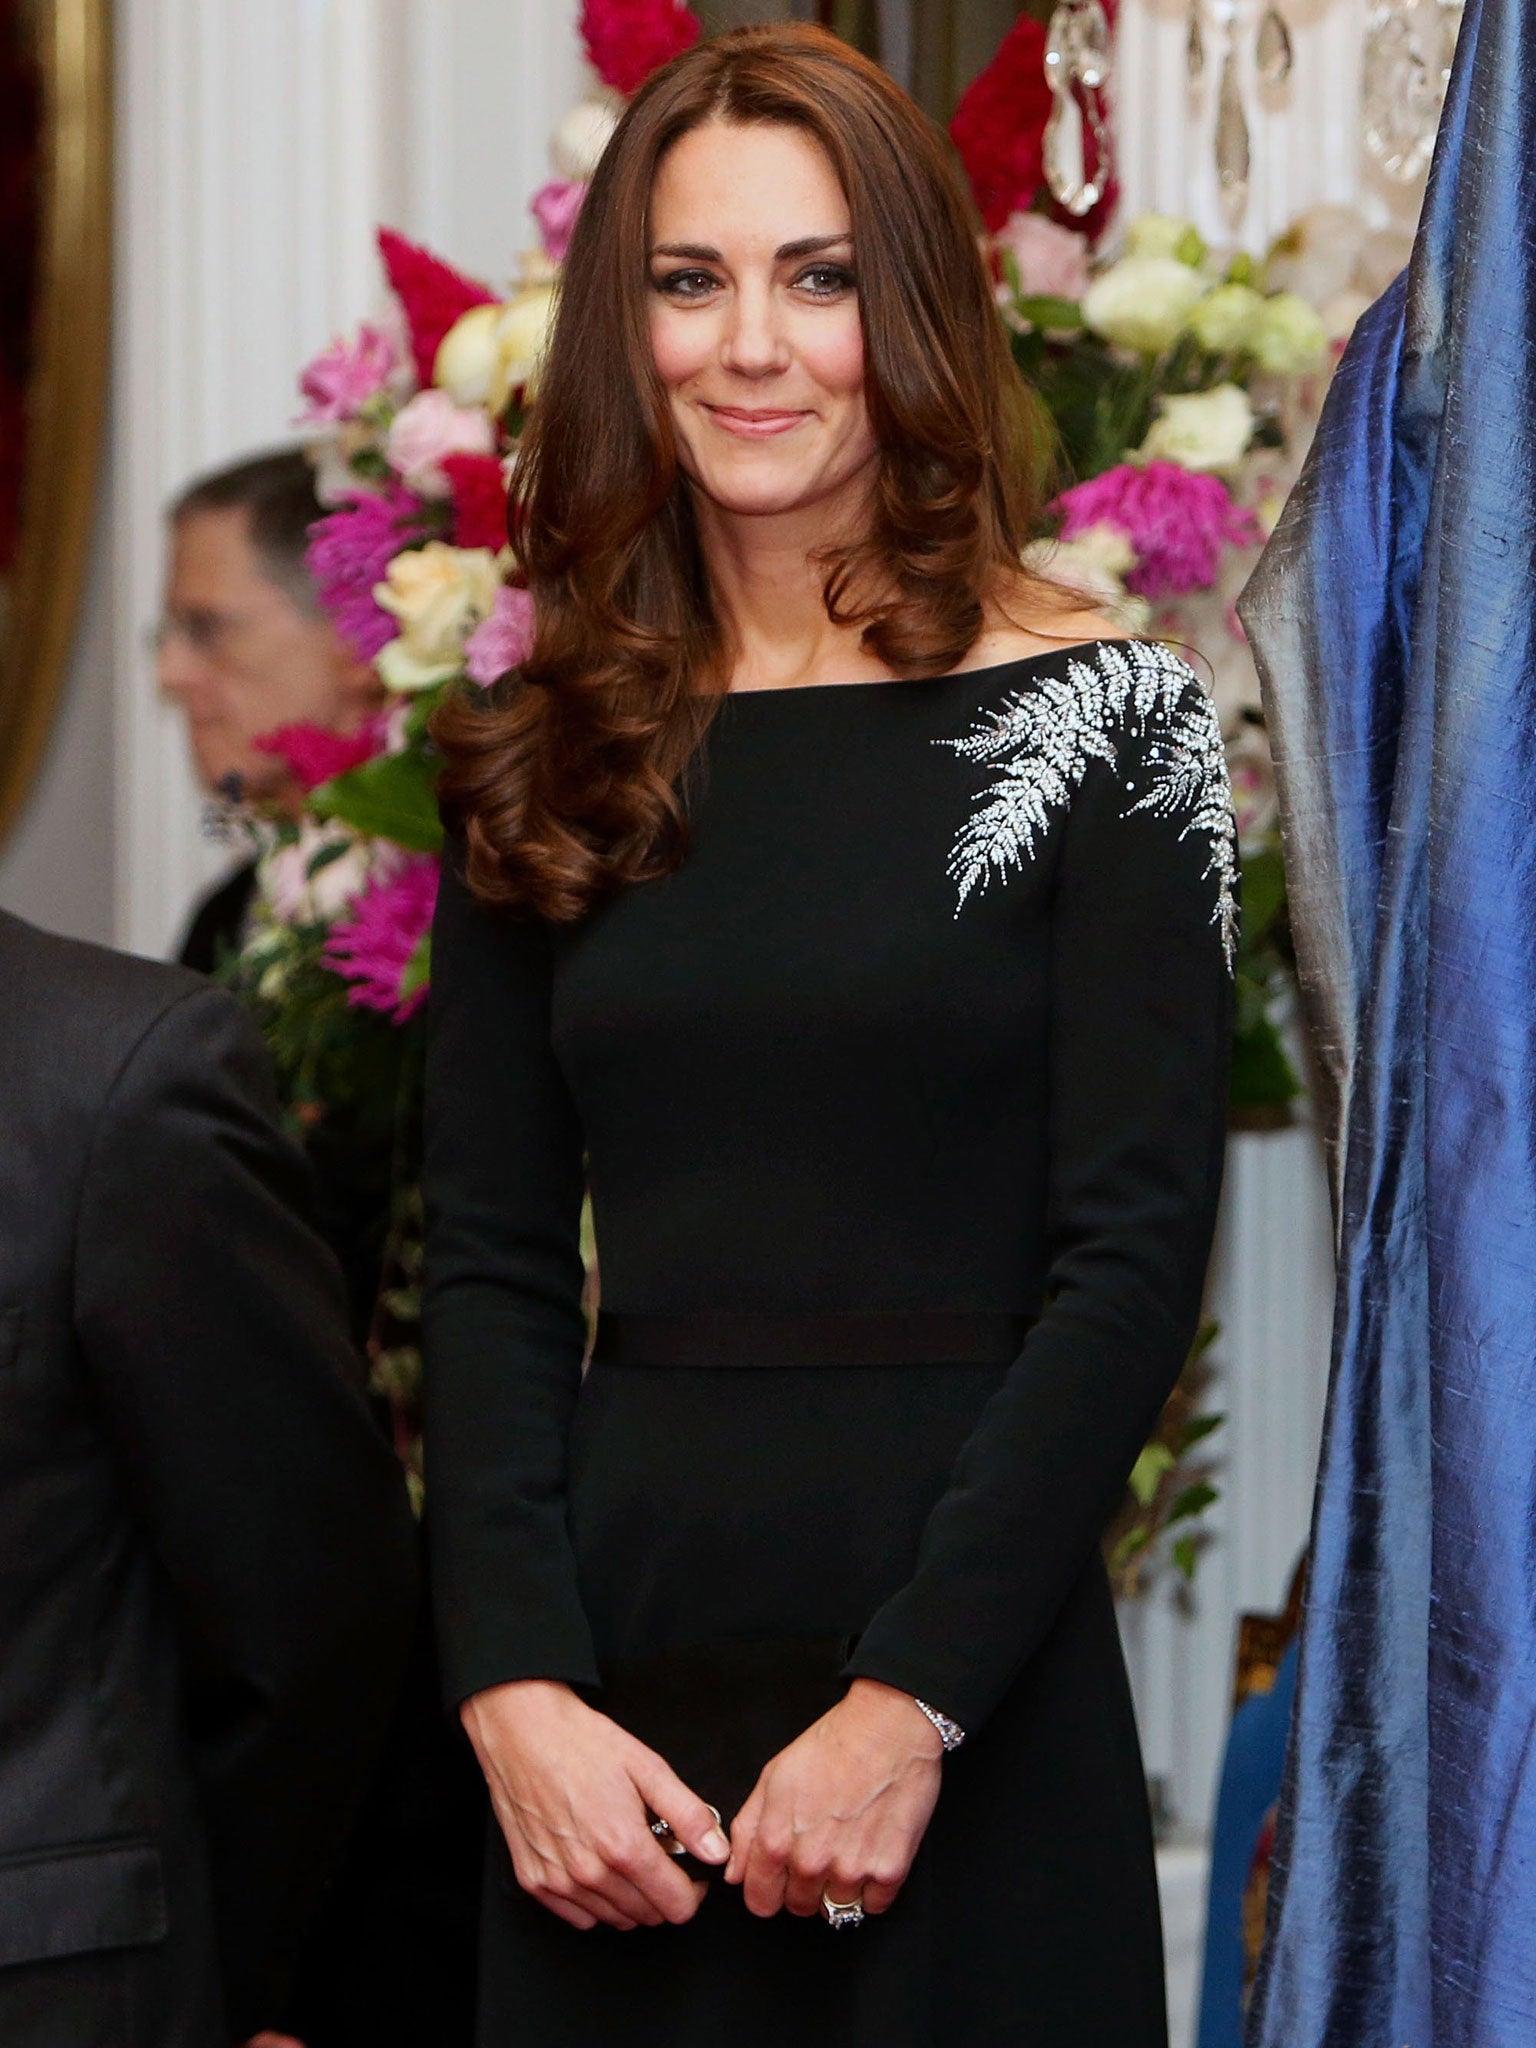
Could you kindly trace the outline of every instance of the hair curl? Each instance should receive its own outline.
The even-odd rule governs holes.
[[[736,30],[697,45],[656,72],[628,106],[593,178],[566,257],[552,342],[515,475],[508,529],[537,609],[536,641],[524,666],[488,697],[457,696],[438,711],[432,731],[447,761],[440,786],[445,816],[466,833],[468,881],[481,900],[568,922],[623,885],[665,875],[684,860],[689,836],[679,781],[717,707],[726,651],[648,334],[647,213],[656,170],[670,145],[703,122],[788,124],[825,149],[848,200],[858,272],[867,402],[879,459],[868,531],[824,556],[824,601],[834,622],[861,625],[863,645],[899,676],[941,675],[957,667],[983,627],[985,602],[1018,581],[1020,551],[1037,530],[1052,438],[1041,409],[1013,365],[979,249],[977,221],[946,141],[884,72],[827,31],[780,23]]]

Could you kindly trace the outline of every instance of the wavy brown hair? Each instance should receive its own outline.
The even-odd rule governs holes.
[[[565,262],[555,326],[513,485],[509,531],[538,613],[535,643],[523,667],[488,699],[459,696],[439,710],[432,731],[447,761],[440,786],[445,815],[466,832],[469,883],[482,900],[569,921],[621,885],[662,876],[683,861],[689,837],[679,780],[717,706],[729,652],[701,554],[688,481],[679,468],[668,402],[652,363],[648,324],[647,211],[656,170],[670,145],[703,122],[791,124],[824,148],[849,202],[865,353],[865,397],[879,454],[867,531],[853,543],[824,551],[824,601],[834,622],[862,626],[862,644],[897,675],[919,677],[955,669],[981,632],[985,603],[1018,586],[1020,551],[1037,530],[1051,436],[1009,353],[977,239],[978,224],[946,141],[884,72],[829,33],[805,25],[744,27],[695,46],[653,75],[628,106],[591,182]]]

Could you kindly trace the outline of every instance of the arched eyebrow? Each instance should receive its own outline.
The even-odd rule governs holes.
[[[806,237],[781,245],[775,252],[775,262],[787,262],[846,245],[851,246],[852,234],[841,232],[827,235]],[[671,243],[654,245],[651,255],[687,260],[719,263],[724,260],[718,249],[702,244]]]

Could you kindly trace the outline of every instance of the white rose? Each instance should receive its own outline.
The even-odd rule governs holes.
[[[618,114],[611,100],[594,98],[583,101],[569,111],[557,127],[551,142],[551,158],[555,170],[564,179],[586,182],[590,180],[617,124]]]
[[[258,870],[258,913],[264,910],[278,926],[331,922],[363,889],[373,874],[381,849],[337,821],[318,822],[309,816],[300,819],[297,841],[276,846],[262,858]],[[312,876],[310,870],[318,855],[339,847],[345,849],[326,861]],[[280,956],[274,957],[273,967],[284,967]]]
[[[1206,246],[1196,227],[1186,219],[1150,211],[1136,217],[1125,226],[1123,240],[1124,256],[1138,258],[1171,258],[1191,267],[1198,267],[1205,258]]]
[[[1227,382],[1207,392],[1163,398],[1160,411],[1138,453],[1141,460],[1159,459],[1176,462],[1191,470],[1214,471],[1232,468],[1246,451],[1253,432],[1254,413],[1245,391]]]
[[[1226,283],[1207,293],[1192,309],[1187,322],[1188,331],[1203,348],[1214,354],[1236,353],[1250,347],[1253,333],[1265,302],[1261,294],[1246,284]]]
[[[1265,299],[1248,346],[1259,365],[1271,373],[1284,376],[1300,375],[1315,368],[1325,354],[1328,336],[1322,319],[1314,307],[1296,294],[1282,291]]]
[[[400,622],[400,636],[386,645],[377,658],[377,669],[388,688],[403,692],[422,690],[457,673],[462,668],[464,644],[470,633],[492,610],[499,581],[495,555],[488,549],[458,549],[434,540],[421,548],[404,551],[390,562],[385,581],[374,586],[374,600]]]
[[[1086,326],[1118,346],[1146,354],[1159,354],[1173,343],[1206,288],[1196,270],[1167,257],[1126,257],[1095,279],[1081,303]]]

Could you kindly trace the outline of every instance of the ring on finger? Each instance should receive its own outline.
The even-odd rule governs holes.
[[[669,1822],[658,1816],[650,1821],[650,1831],[669,1855],[679,1858],[689,1854],[686,1844],[677,1837]],[[706,1802],[717,1828],[724,1831],[724,1823],[719,1809]]]
[[[861,1898],[846,1902],[836,1901],[823,1889],[820,1903],[823,1916],[830,1927],[836,1929],[859,1926],[867,1916]]]

